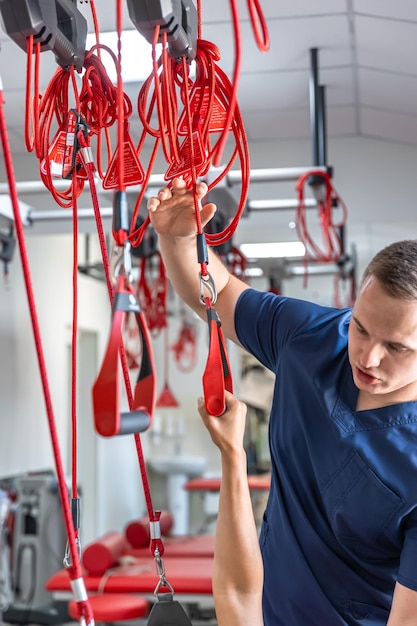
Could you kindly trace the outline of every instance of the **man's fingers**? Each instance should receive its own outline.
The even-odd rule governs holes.
[[[158,207],[160,203],[160,201],[159,199],[155,197],[152,197],[148,199],[147,204],[147,209],[151,212],[155,212]]]

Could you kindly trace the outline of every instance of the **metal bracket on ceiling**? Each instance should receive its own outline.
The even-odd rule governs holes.
[[[87,21],[72,0],[19,0],[0,0],[0,18],[3,28],[7,35],[26,52],[28,37],[33,36],[35,44],[39,43],[42,51],[50,50],[54,52],[57,64],[65,68],[74,65],[79,72],[83,68],[87,33]]]
[[[163,33],[167,35],[168,49],[171,56],[177,59],[185,57],[190,62],[195,58],[197,45],[198,15],[193,0],[127,0],[129,16],[136,28],[145,38],[149,43],[153,42],[155,27],[159,26],[160,30],[159,41],[161,41]]]

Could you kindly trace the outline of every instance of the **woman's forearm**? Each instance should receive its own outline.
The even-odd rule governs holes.
[[[261,603],[263,580],[263,567],[246,473],[246,456],[243,450],[227,457],[222,452],[222,477],[216,533],[214,565],[213,572],[213,592],[215,600],[216,612],[219,626],[250,626],[259,626],[263,623]]]

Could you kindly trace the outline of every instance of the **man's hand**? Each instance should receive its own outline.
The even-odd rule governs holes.
[[[206,410],[203,397],[198,399],[198,410],[203,421],[209,432],[213,442],[220,450],[222,454],[229,456],[237,453],[239,456],[244,451],[243,442],[247,409],[246,404],[240,401],[231,393],[225,390],[226,409],[225,413],[218,417],[209,415]]]
[[[195,236],[197,230],[195,208],[199,209],[202,226],[206,225],[208,221],[212,218],[216,210],[216,206],[210,202],[203,207],[201,201],[203,197],[207,194],[208,188],[204,182],[197,183],[194,197],[194,191],[187,189],[184,180],[176,177],[172,182],[172,186],[161,189],[156,196],[148,199],[147,205],[149,212],[151,222],[156,231],[160,235],[165,235],[173,237],[188,237]]]

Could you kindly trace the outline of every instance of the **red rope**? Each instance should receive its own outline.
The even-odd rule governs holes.
[[[342,252],[342,240],[340,230],[346,223],[347,215],[347,208],[344,202],[333,186],[330,176],[327,172],[313,170],[301,176],[297,182],[298,204],[296,212],[296,228],[300,240],[305,246],[306,251],[305,256],[306,260],[313,260],[321,262],[335,262],[339,259]],[[305,194],[304,189],[306,183],[310,177],[315,177],[322,179],[325,191],[324,198],[318,201],[318,206],[320,229],[322,237],[322,245],[317,243],[308,226],[307,219],[307,211],[305,203]],[[334,221],[333,214],[334,204],[341,207],[342,213],[341,218],[339,222]]]
[[[237,101],[237,95],[238,91],[242,57],[241,46],[241,38],[239,18],[236,0],[230,0],[232,16],[232,20],[235,42],[235,60],[233,74],[232,88],[228,112],[226,119],[224,128],[216,148],[214,158],[214,165],[219,168],[226,141],[227,140],[231,123],[235,114],[235,109]]]
[[[73,293],[73,314],[72,329],[71,362],[72,375],[71,386],[71,410],[72,432],[72,498],[78,499],[77,457],[77,355],[78,333],[78,220],[76,195],[73,198],[73,271],[72,275]],[[78,537],[78,528],[74,528],[75,536]],[[75,174],[74,176],[74,184],[77,184]]]
[[[255,37],[255,39],[259,49],[263,52],[268,52],[270,45],[269,36],[266,22],[260,4],[259,0],[247,0],[248,8],[250,16],[251,22]]]
[[[72,581],[82,579],[82,574],[69,502],[65,475],[62,462],[50,390],[47,375],[46,365],[34,296],[23,226],[21,218],[14,171],[3,106],[4,101],[2,92],[0,90],[0,137],[3,151],[6,174],[13,211],[15,226],[28,302],[41,380],[57,476],[58,487],[68,541],[68,545],[71,563],[67,571]],[[87,601],[83,608],[83,614],[89,624],[93,619],[93,614]]]
[[[90,189],[97,228],[99,243],[101,251],[104,271],[110,302],[113,303],[114,297],[114,289],[110,273],[110,265],[107,251],[106,240],[102,222],[94,176],[95,168],[92,160],[85,161],[85,167],[90,185]],[[150,521],[157,521],[159,513],[158,511],[154,511],[150,489],[140,435],[136,433],[134,436],[138,460],[143,487],[145,501]],[[119,350],[122,373],[125,386],[127,399],[129,407],[132,408],[133,404],[133,394],[130,379],[128,360],[123,344],[121,344]],[[151,542],[151,551],[154,552],[157,548],[162,556],[165,548],[164,547],[161,539],[156,539]],[[79,141],[82,148],[88,148],[88,141],[81,132],[79,135]]]
[[[179,370],[183,372],[190,372],[195,368],[197,361],[197,340],[195,328],[191,323],[187,322],[185,309],[183,307],[181,313],[182,322],[176,342],[170,346],[174,354],[174,359]]]
[[[157,337],[160,333],[167,325],[167,303],[168,281],[166,276],[165,267],[160,253],[158,251],[150,257],[142,257],[140,261],[140,270],[139,279],[137,285],[137,296],[146,318],[148,327],[153,337]]]
[[[239,158],[242,172],[242,190],[236,216],[222,233],[208,235],[208,241],[214,245],[219,245],[222,241],[231,237],[237,226],[246,202],[249,184],[249,152],[242,119],[237,105],[233,107],[233,89],[229,79],[216,63],[221,58],[218,48],[213,44],[204,40],[198,40],[195,60],[196,72],[194,82],[190,77],[190,67],[184,58],[180,63],[169,57],[165,46],[159,59],[155,56],[155,42],[159,39],[155,31],[153,51],[154,66],[152,74],[144,81],[138,97],[138,114],[146,132],[152,136],[160,139],[166,160],[169,165],[164,177],[169,181],[180,175],[191,189],[194,180],[206,175],[215,158],[220,139],[213,142],[213,137],[225,128],[232,133],[236,143],[229,160],[210,187],[211,189],[225,177],[237,158]],[[149,121],[156,109],[158,126],[151,126]],[[233,109],[233,116],[229,124],[229,113]],[[180,143],[182,137],[186,138]]]
[[[35,138],[39,136],[38,130],[39,110],[39,72],[40,50],[40,44],[39,42],[34,46],[33,36],[29,36],[27,42],[27,55],[26,78],[25,118],[25,143],[27,151],[30,152],[34,149],[35,143]],[[35,54],[34,88],[34,92],[31,101],[32,85],[33,53]],[[33,131],[31,134],[31,123],[33,126]]]

